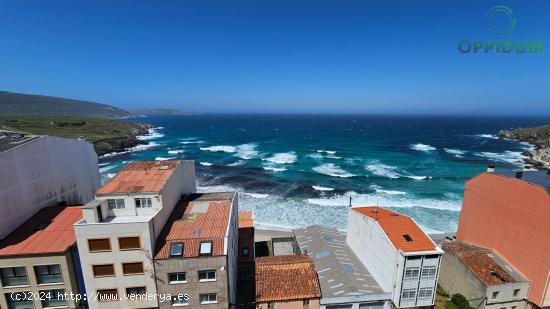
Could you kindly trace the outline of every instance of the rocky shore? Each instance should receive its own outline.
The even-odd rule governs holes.
[[[501,130],[498,134],[499,137],[525,142],[533,145],[534,149],[525,153],[526,155],[525,164],[526,162],[526,168],[550,169],[550,125],[546,125],[542,126],[529,128],[520,128],[512,130]]]

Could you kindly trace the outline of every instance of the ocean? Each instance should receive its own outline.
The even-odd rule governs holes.
[[[130,161],[181,159],[195,160],[199,191],[239,191],[239,209],[253,210],[257,225],[266,228],[290,228],[315,224],[327,225],[345,229],[350,198],[352,205],[378,205],[411,216],[429,233],[452,232],[457,228],[465,181],[486,169],[488,164],[495,164],[497,169],[517,169],[523,167],[522,153],[530,148],[528,144],[497,138],[496,133],[502,129],[542,125],[550,122],[549,117],[398,116],[337,115],[207,115],[146,117],[126,120],[149,123],[155,126],[150,135],[139,137],[148,143],[119,154],[109,154],[101,157],[99,163],[102,182],[106,181]]]

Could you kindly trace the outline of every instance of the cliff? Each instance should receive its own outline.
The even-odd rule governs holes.
[[[525,164],[538,168],[550,169],[550,125],[545,125],[531,128],[520,128],[513,130],[501,130],[498,134],[499,137],[506,138],[519,141],[526,142],[534,146],[534,150],[527,153],[528,157]]]

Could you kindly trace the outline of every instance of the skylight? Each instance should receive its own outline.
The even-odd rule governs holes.
[[[413,241],[412,237],[408,234],[404,234],[403,237],[407,242],[411,242]]]
[[[210,241],[202,241],[200,244],[200,250],[199,254],[202,255],[212,255],[212,242]]]
[[[178,243],[172,243],[170,249],[170,256],[182,256],[184,244],[180,242],[176,242]]]

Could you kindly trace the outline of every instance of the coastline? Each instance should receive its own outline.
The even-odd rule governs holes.
[[[544,125],[546,126],[541,126],[529,128],[520,128],[512,130],[502,130],[498,132],[497,137],[517,141],[530,145],[530,150],[524,152],[525,157],[524,158],[525,168],[529,169],[533,168],[538,169],[545,169],[550,170],[550,125]]]

